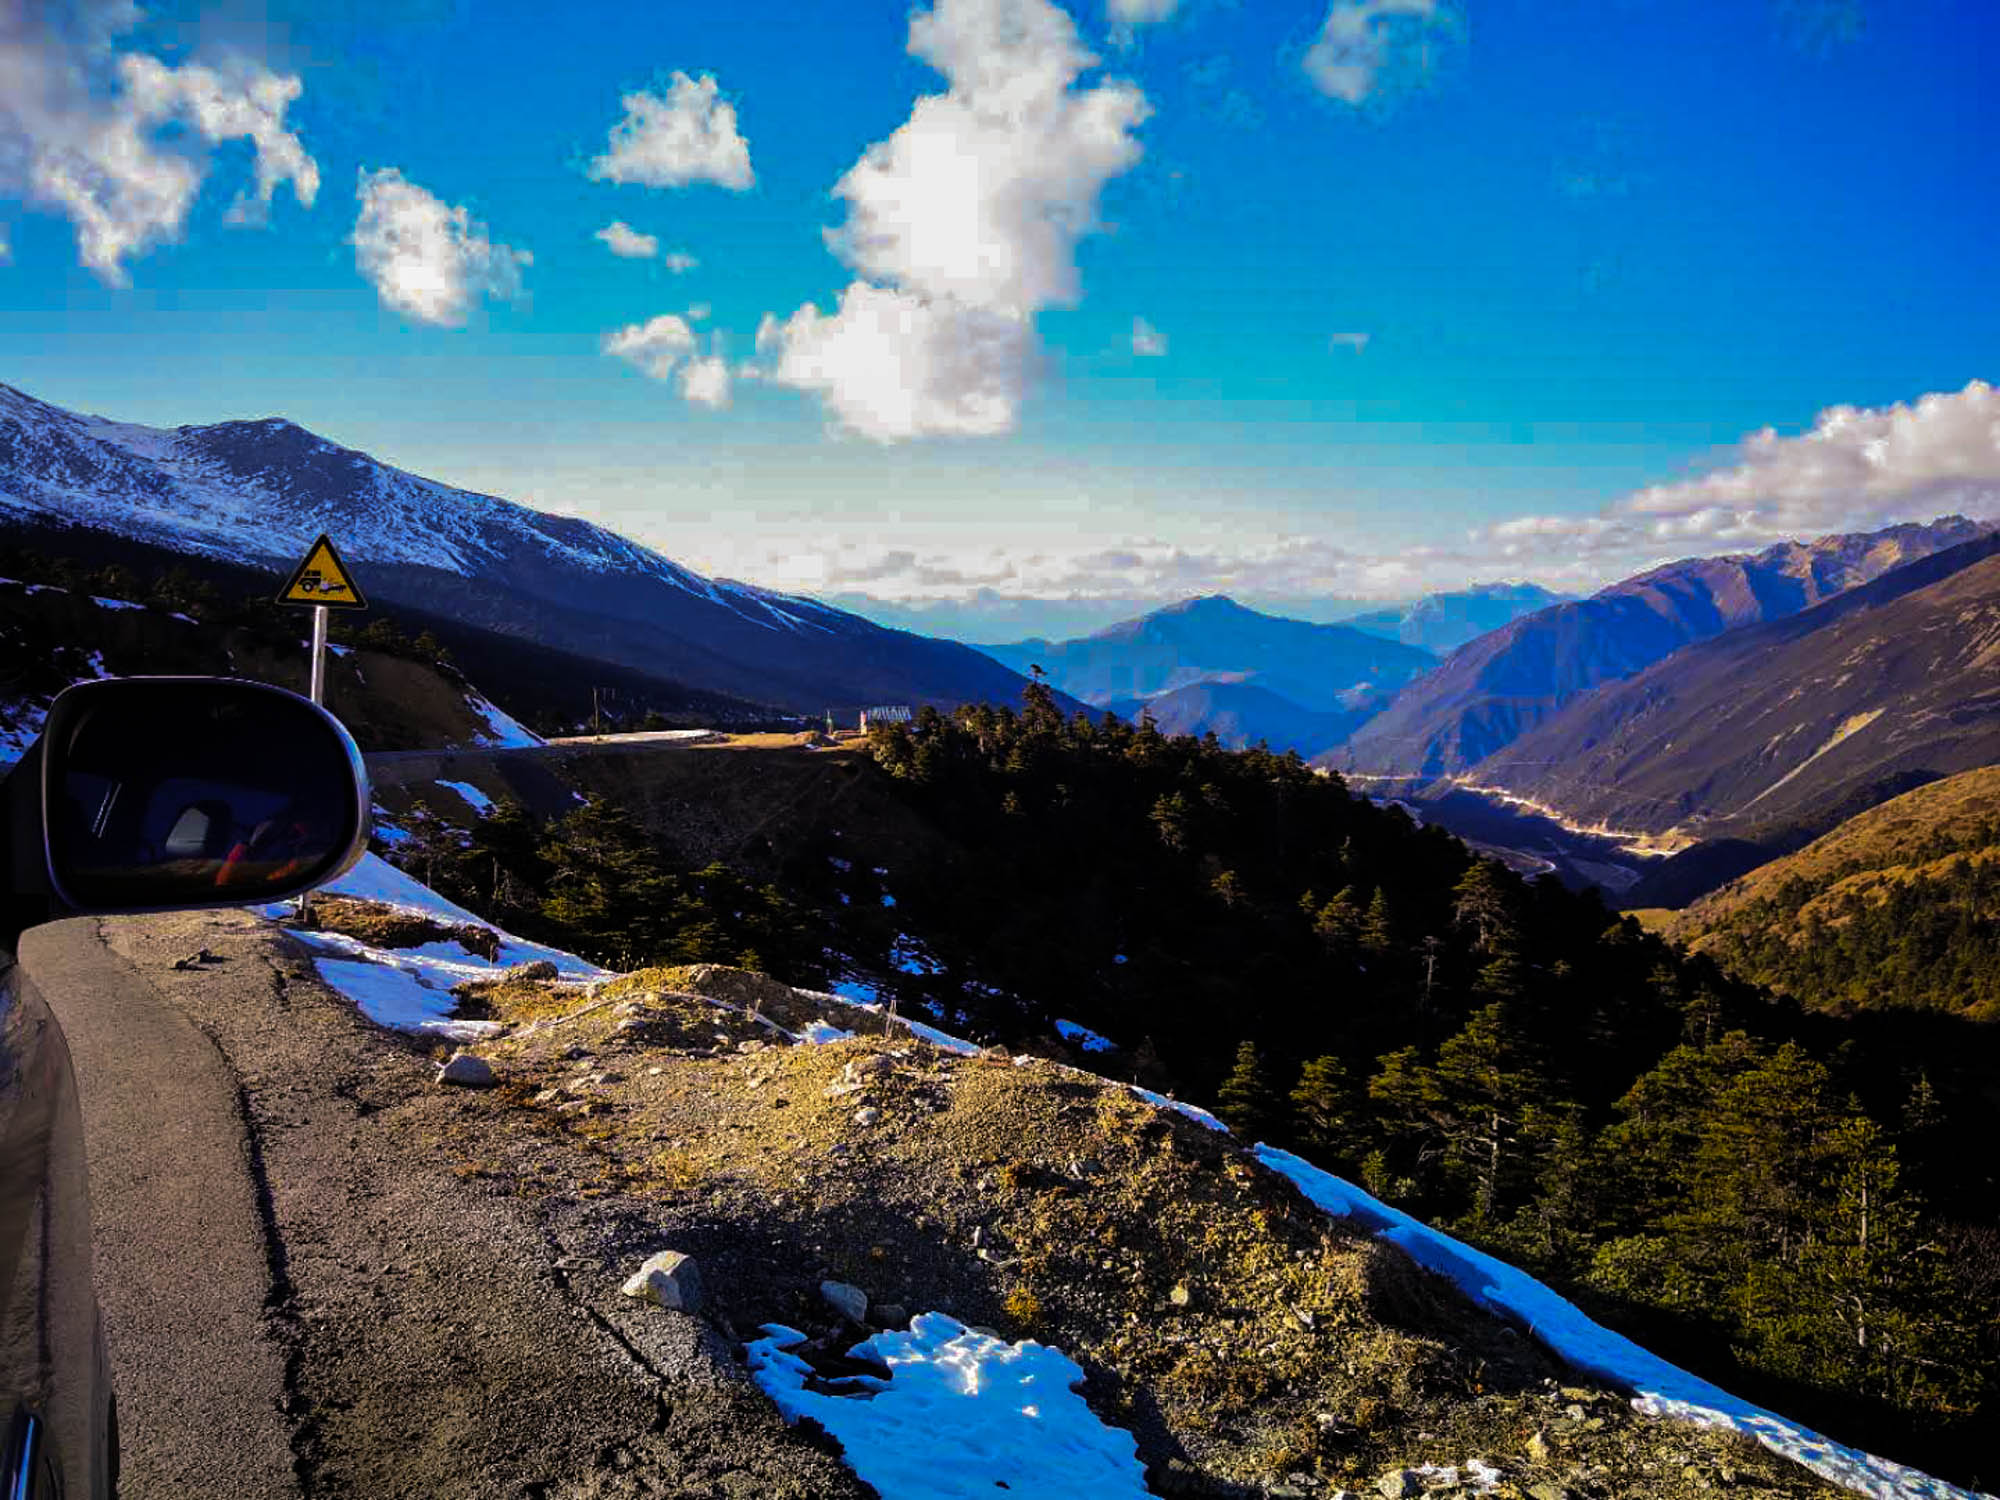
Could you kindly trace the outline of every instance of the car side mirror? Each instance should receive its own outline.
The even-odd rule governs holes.
[[[312,702],[279,688],[232,679],[132,678],[79,683],[56,698],[39,741],[39,838],[50,892],[59,904],[74,912],[134,912],[262,903],[302,894],[345,872],[366,849],[371,801],[360,752],[339,722]],[[24,834],[21,800],[33,789],[17,788],[14,823],[17,851]]]

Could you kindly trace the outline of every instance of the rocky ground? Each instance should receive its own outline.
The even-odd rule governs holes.
[[[1158,1495],[1494,1495],[1537,1500],[1663,1500],[1717,1489],[1751,1497],[1840,1493],[1748,1440],[1645,1419],[1392,1250],[1320,1212],[1226,1137],[1117,1085],[1044,1060],[953,1054],[855,1009],[741,971],[707,966],[643,972],[593,987],[524,976],[469,988],[457,1013],[495,1023],[495,1035],[460,1049],[374,1029],[316,982],[310,960],[277,930],[238,914],[118,922],[112,942],[213,1038],[238,1073],[272,1203],[274,1335],[286,1346],[293,1451],[308,1494],[839,1496],[868,1494],[811,1424],[788,1428],[746,1375],[742,1345],[770,1321],[806,1332],[802,1355],[829,1378],[853,1372],[852,1345],[927,1310],[1062,1349],[1086,1370],[1085,1396],[1103,1420],[1133,1431]],[[663,1250],[692,1258],[653,1298],[625,1294],[633,1273]],[[262,1012],[222,995],[212,974],[233,964],[271,992]],[[174,955],[204,944],[219,956],[207,973],[173,971]],[[873,1033],[811,1044],[794,1039],[825,1024]],[[692,1278],[691,1311],[662,1308]],[[463,1489],[461,1475],[485,1471],[496,1484]]]
[[[493,1068],[497,1087],[469,1095],[440,1145],[467,1175],[535,1201],[606,1288],[661,1246],[697,1259],[709,1323],[735,1344],[772,1321],[810,1332],[804,1354],[832,1377],[850,1371],[843,1353],[865,1333],[938,1309],[1012,1339],[1037,1338],[1062,1348],[1089,1373],[1085,1393],[1102,1418],[1133,1431],[1161,1495],[1478,1493],[1535,1497],[1681,1496],[1714,1488],[1759,1496],[1837,1493],[1749,1441],[1638,1417],[1621,1394],[1578,1382],[1518,1331],[1473,1308],[1453,1287],[1313,1207],[1224,1136],[1114,1084],[1040,1059],[958,1055],[926,1044],[872,1016],[740,970],[697,966],[630,975],[594,990],[530,980],[474,988],[461,1009],[510,1028],[472,1050]],[[868,1300],[861,1319],[837,1313],[822,1288],[829,1281],[858,1288]],[[808,1045],[790,1040],[816,1024],[856,1029],[858,1015],[873,1034]]]

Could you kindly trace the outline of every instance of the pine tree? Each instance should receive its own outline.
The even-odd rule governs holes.
[[[1463,1030],[1440,1047],[1436,1071],[1438,1089],[1445,1106],[1448,1164],[1464,1176],[1470,1185],[1473,1215],[1482,1220],[1493,1219],[1503,1197],[1522,1174],[1531,1151],[1532,1133],[1524,1129],[1529,1111],[1550,1092],[1508,1007],[1495,1002],[1474,1013]]]
[[[1218,1091],[1217,1115],[1245,1142],[1254,1142],[1270,1138],[1282,1121],[1282,1107],[1261,1054],[1253,1042],[1246,1040],[1239,1045],[1234,1066]]]
[[[1475,859],[1454,888],[1454,924],[1470,932],[1472,951],[1483,956],[1516,951],[1521,943],[1514,879],[1497,860]]]
[[[1382,959],[1394,950],[1395,938],[1395,927],[1385,888],[1377,886],[1371,895],[1365,915],[1361,920],[1359,933],[1362,950],[1372,959]]]
[[[1325,1055],[1307,1061],[1290,1096],[1294,1135],[1302,1150],[1323,1163],[1350,1163],[1364,1155],[1367,1140],[1365,1102],[1345,1065],[1337,1056]]]

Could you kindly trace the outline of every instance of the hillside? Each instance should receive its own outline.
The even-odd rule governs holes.
[[[1383,1495],[1458,1489],[1550,1494],[1594,1475],[1636,1500],[1670,1500],[1694,1482],[1783,1496],[1834,1495],[1846,1484],[1896,1498],[1957,1493],[1745,1405],[1607,1334],[1531,1281],[1417,1225],[1287,1153],[1240,1144],[1203,1112],[1047,1059],[999,1053],[753,972],[705,964],[549,979],[447,960],[463,916],[419,886],[364,876],[325,906],[330,929],[294,935],[365,1012],[416,1033],[425,1024],[457,1027],[458,1055],[490,1067],[496,1086],[429,1106],[417,1150],[460,1162],[459,1178],[564,1251],[560,1285],[643,1350],[693,1335],[696,1367],[739,1350],[752,1381],[789,1421],[811,1416],[855,1473],[885,1496],[1292,1494],[1361,1484]],[[241,920],[201,929],[227,960],[261,951],[290,969],[282,940]],[[699,1454],[714,1424],[702,1418],[730,1381],[667,1386]],[[659,1307],[613,1295],[630,1270],[663,1250],[676,1265]],[[458,1007],[450,1024],[386,1010],[396,986]],[[155,925],[120,940],[124,951],[161,968],[175,941]],[[627,1470],[687,1464],[688,1444],[634,1443]],[[338,1455],[356,1425],[335,1408],[306,1452]],[[377,1061],[368,1089],[377,1108],[411,1086]],[[1016,1378],[1032,1370],[1035,1421],[1015,1421]],[[769,1449],[769,1422],[732,1395],[759,1448]],[[417,987],[404,963],[451,984],[452,996]],[[934,1364],[968,1376],[932,1391]],[[848,1493],[828,1474],[814,1493]]]
[[[181,672],[243,675],[288,686],[303,686],[309,613],[272,605],[270,573],[99,533],[0,527],[0,579],[10,579],[18,627],[14,673],[39,705],[68,682],[97,674],[92,654],[112,650],[112,669],[123,674]],[[412,705],[388,702],[415,690],[406,679],[412,666],[448,665],[446,675],[519,722],[552,733],[568,732],[600,710],[607,726],[656,721],[708,726],[755,727],[796,722],[771,707],[692,689],[666,678],[584,658],[417,610],[335,615],[331,700],[369,750],[473,744],[492,736],[431,712],[407,718]],[[402,663],[376,669],[364,688],[338,658],[356,648]]]
[[[1813,609],[1689,647],[1625,682],[1600,688],[1482,763],[1479,774],[1521,795],[1560,807],[1572,818],[1652,832],[1739,836],[1762,827],[1817,829],[1912,785],[2000,760],[2000,540],[1990,535],[1901,568]]]
[[[1753,978],[1819,1008],[1903,1008],[1940,1011],[1987,1021],[2000,1019],[2000,896],[2000,767],[1985,767],[1934,781],[1857,815],[1800,850],[1734,881],[1665,920],[1661,930]]]
[[[1163,734],[1202,736],[1213,732],[1225,747],[1244,750],[1262,740],[1278,751],[1294,749],[1307,757],[1340,743],[1369,716],[1366,708],[1328,711],[1307,710],[1268,688],[1249,682],[1204,681],[1177,688],[1150,698],[1115,698],[1098,705],[1131,721],[1149,714]]]
[[[1396,689],[1429,668],[1434,661],[1428,652],[1370,636],[1344,625],[1322,625],[1280,618],[1243,607],[1222,595],[1183,602],[1074,640],[1055,642],[1040,640],[980,648],[1021,672],[1040,664],[1056,689],[1093,704],[1152,696],[1203,681],[1235,681],[1262,687],[1301,707],[1325,713],[1355,706],[1356,696]]]
[[[1956,516],[1926,524],[1894,526],[1875,533],[1830,535],[1809,543],[1787,542],[1758,553],[1683,561],[1624,580],[1585,600],[1545,608],[1469,643],[1405,690],[1329,761],[1341,769],[1377,774],[1436,777],[1482,770],[1481,780],[1509,782],[1483,773],[1487,761],[1592,688],[1632,676],[1682,647],[1741,627],[1788,617],[1901,566],[1983,535],[1985,527]]]
[[[1529,583],[1494,583],[1423,596],[1407,607],[1373,611],[1341,621],[1350,627],[1444,655],[1493,630],[1501,628],[1516,619],[1564,601],[1566,597]]]
[[[309,667],[305,642],[269,631],[203,624],[184,614],[52,586],[0,581],[0,658],[9,664],[0,677],[0,759],[12,760],[32,741],[54,696],[74,682],[113,676],[229,674],[306,692]],[[456,673],[433,662],[374,650],[335,647],[327,666],[326,702],[365,750],[392,750],[434,746],[474,746],[532,742],[533,738]]]
[[[889,630],[812,600],[700,576],[644,546],[598,526],[424,479],[278,419],[158,429],[68,412],[0,384],[0,515],[16,525],[73,529],[84,547],[97,532],[232,562],[263,559],[280,580],[321,531],[333,536],[372,603],[417,610],[718,693],[806,712],[887,702],[1018,701],[1021,679],[970,647]]]
[[[1058,691],[1130,717],[1149,711],[1168,733],[1217,733],[1226,743],[1241,747],[1265,740],[1273,749],[1310,755],[1336,744],[1381,707],[1397,689],[1430,668],[1435,659],[1426,651],[1341,625],[1315,624],[1266,615],[1220,595],[1188,600],[1072,641],[1035,640],[979,648],[1019,672],[1040,666]]]
[[[1893,1198],[1933,1245],[1970,1244],[2000,1217],[2000,1182],[1976,1160],[1889,1134],[1925,1072],[1948,1138],[1986,1118],[1994,1047],[1883,1017],[1864,1028],[1806,1015],[1612,917],[1595,895],[1517,876],[1284,756],[1229,751],[1120,721],[1077,722],[1040,691],[1024,716],[973,709],[871,734],[865,751],[715,747],[563,756],[563,775],[593,798],[530,821],[508,805],[507,754],[414,759],[398,793],[394,858],[460,905],[525,937],[609,966],[719,962],[759,969],[799,987],[882,1005],[963,1038],[1038,1053],[1212,1105],[1248,1135],[1298,1150],[1391,1204],[1534,1273],[1611,1326],[1723,1385],[1875,1450],[1960,1473],[1977,1471],[1971,1435],[2000,1342],[1984,1296],[1972,1260],[1907,1257],[1874,1240],[1860,1259],[1883,1330],[1862,1359],[1840,1332],[1832,1269],[1773,1224],[1731,1216],[1776,1181],[1825,1243],[1848,1244],[1841,1194],[1848,1170],[1903,1173]],[[1949,1381],[1910,1361],[1917,1329],[1960,1350]]]

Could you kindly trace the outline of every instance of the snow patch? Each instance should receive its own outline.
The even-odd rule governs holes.
[[[886,1363],[892,1376],[857,1375],[820,1383],[833,1391],[809,1389],[810,1366],[787,1350],[806,1336],[776,1323],[746,1347],[751,1375],[790,1422],[810,1417],[840,1441],[850,1467],[886,1500],[987,1500],[1000,1493],[1023,1500],[1116,1500],[1149,1496],[1133,1436],[1101,1422],[1078,1393],[1085,1372],[1060,1351],[1033,1341],[1014,1343],[974,1332],[947,1315],[925,1312],[904,1332],[881,1332],[853,1347],[852,1354]]]
[[[1117,1050],[1117,1044],[1090,1029],[1072,1021],[1059,1019],[1054,1022],[1055,1029],[1067,1041],[1074,1043],[1084,1052],[1108,1052]]]
[[[475,691],[466,695],[466,706],[487,724],[487,732],[475,736],[475,743],[486,748],[527,748],[542,745],[545,741]]]
[[[891,945],[889,963],[901,973],[920,976],[933,975],[943,972],[944,965],[929,952],[920,939],[905,933],[896,936]]]
[[[1134,1094],[1160,1108],[1172,1110],[1192,1119],[1208,1128],[1224,1134],[1231,1134],[1228,1126],[1211,1113],[1197,1106],[1133,1085],[1128,1085]]]
[[[412,948],[384,949],[338,932],[295,930],[290,935],[313,950],[322,979],[357,1005],[371,1020],[388,1027],[465,1040],[491,1034],[497,1023],[451,1020],[456,1003],[450,988],[467,980],[492,978],[503,968],[537,960],[551,961],[565,980],[601,980],[612,974],[574,955],[515,937],[456,905],[370,852],[345,874],[322,888],[325,893],[376,902],[450,925],[475,925],[495,931],[500,939],[497,960],[490,962],[454,941],[434,941]],[[270,920],[290,913],[291,903],[270,903],[255,909]]]
[[[435,784],[453,791],[478,813],[482,816],[491,811],[494,805],[493,799],[477,787],[469,783],[448,780],[440,778]]]
[[[143,610],[147,607],[141,603],[124,600],[92,596],[92,602],[102,609],[126,611],[135,610]]]
[[[1535,1337],[1576,1368],[1635,1391],[1632,1408],[1644,1414],[1741,1432],[1835,1484],[1876,1500],[1989,1500],[1896,1463],[1839,1445],[1790,1421],[1736,1398],[1593,1322],[1567,1300],[1527,1274],[1435,1230],[1331,1174],[1279,1148],[1259,1144],[1254,1153],[1263,1164],[1290,1180],[1310,1201],[1332,1215],[1351,1218],[1404,1251],[1420,1265],[1451,1280],[1478,1305],[1522,1322]]]

